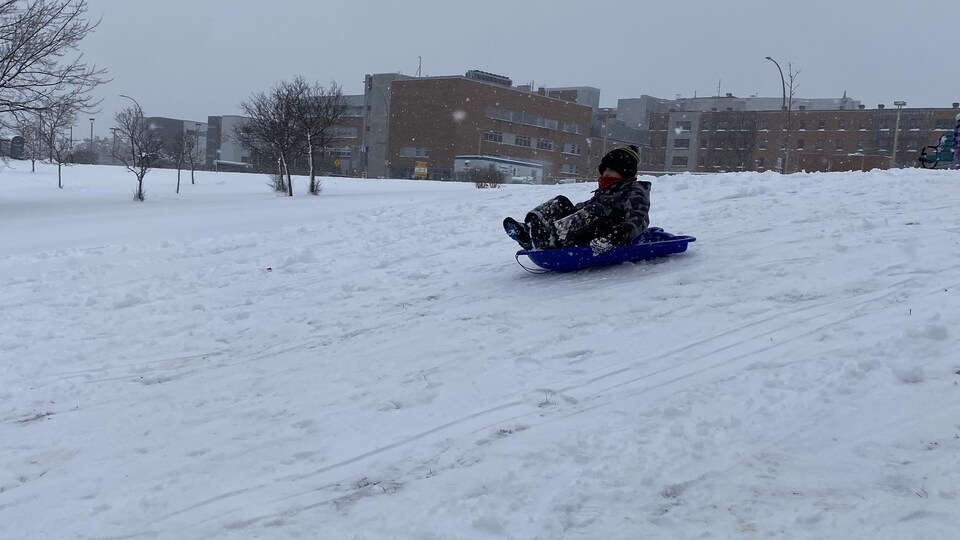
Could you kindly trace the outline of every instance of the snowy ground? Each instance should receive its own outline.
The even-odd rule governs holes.
[[[55,169],[12,163],[0,176],[0,539],[237,538],[411,539],[957,538],[960,516],[960,172],[915,170],[834,174],[737,174],[654,178],[652,224],[699,238],[685,254],[656,261],[562,275],[529,275],[517,266],[499,221],[559,192],[586,199],[592,186],[514,186],[489,191],[453,183],[327,179],[323,196],[275,197],[259,176],[205,173],[173,195],[174,172],[156,171],[147,176],[147,202],[132,203],[133,180],[118,167],[67,168],[64,190],[56,189]]]

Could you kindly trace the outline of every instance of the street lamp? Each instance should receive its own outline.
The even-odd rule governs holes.
[[[91,117],[90,119],[89,117],[90,125],[90,147],[92,151],[93,149],[94,141],[94,126],[95,118]]]
[[[897,108],[897,112],[895,126],[895,130],[892,154],[890,160],[890,168],[896,168],[896,155],[898,143],[899,130],[901,111],[902,107],[906,106],[906,101],[895,101],[894,104]]]
[[[786,174],[787,170],[789,155],[790,116],[789,106],[787,100],[785,80],[783,74],[782,69],[777,61],[770,56],[766,56],[765,59],[769,60],[775,64],[778,69],[780,75],[782,86],[782,101],[781,110],[785,112],[787,116],[785,142],[784,140],[784,158],[781,171],[782,174]]]
[[[119,97],[122,97],[131,100],[136,105],[137,111],[138,116],[142,117],[143,115],[143,111],[141,106],[140,105],[135,99],[131,97],[126,95],[120,94]]]

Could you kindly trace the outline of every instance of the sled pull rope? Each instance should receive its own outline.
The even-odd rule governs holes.
[[[541,274],[548,273],[548,271],[543,269],[535,268],[531,268],[526,266],[520,261],[519,257],[521,256],[519,252],[515,256],[517,262],[523,269],[529,273],[534,274]]]

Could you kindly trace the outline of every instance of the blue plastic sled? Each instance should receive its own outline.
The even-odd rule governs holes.
[[[697,238],[690,236],[679,236],[668,233],[657,227],[650,227],[629,246],[619,246],[602,253],[595,255],[589,246],[580,246],[560,249],[542,250],[521,250],[516,253],[517,262],[526,270],[536,273],[539,271],[527,267],[520,260],[520,256],[526,256],[543,271],[568,272],[593,267],[619,264],[630,261],[632,262],[654,258],[686,251],[688,244]]]

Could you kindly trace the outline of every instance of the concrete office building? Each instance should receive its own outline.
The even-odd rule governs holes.
[[[248,117],[236,115],[208,116],[206,139],[206,163],[208,168],[214,170],[248,170],[253,169],[252,152],[241,143],[237,134],[244,124],[250,121]]]
[[[163,150],[167,157],[164,161],[165,166],[173,166],[172,157],[182,151],[180,147],[183,143],[185,137],[198,132],[199,136],[196,142],[197,149],[201,151],[206,148],[207,144],[206,138],[207,126],[205,122],[194,121],[161,117],[145,117],[149,130],[159,134],[163,141]],[[206,161],[201,157],[200,162]]]

